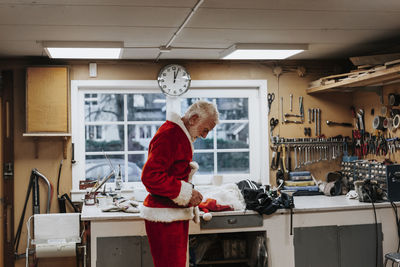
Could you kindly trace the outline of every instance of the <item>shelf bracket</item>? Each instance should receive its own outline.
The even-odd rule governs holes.
[[[63,137],[63,159],[67,159],[67,151],[68,137],[64,136],[66,137]]]
[[[33,139],[34,147],[34,153],[35,159],[38,159],[39,157],[39,139],[38,137],[34,137]]]

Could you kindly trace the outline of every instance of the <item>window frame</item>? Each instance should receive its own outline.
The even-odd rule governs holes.
[[[268,149],[269,145],[267,103],[267,80],[192,80],[190,90],[180,97],[173,97],[167,96],[167,111],[174,111],[179,113],[181,99],[186,98],[198,97],[200,95],[210,98],[216,94],[220,97],[225,98],[219,94],[221,90],[229,90],[230,95],[233,89],[235,93],[233,97],[248,96],[246,92],[252,94],[252,101],[249,96],[249,129],[256,129],[249,135],[255,134],[255,137],[251,136],[249,147],[250,173],[255,175],[262,184],[269,184],[269,156]],[[90,92],[92,90],[108,90],[112,88],[113,93],[127,93],[127,91],[135,91],[135,93],[160,93],[157,80],[71,80],[71,139],[75,149],[73,157],[77,161],[72,166],[72,191],[79,191],[79,175],[85,173],[84,164],[80,164],[83,156],[84,161],[85,149],[85,138],[79,138],[79,134],[85,136],[84,127],[78,119],[79,114],[84,114],[84,105],[79,104],[83,95],[82,91]],[[256,121],[250,120],[250,116],[255,113],[258,114]],[[210,183],[211,177],[206,178],[201,177],[204,183]],[[224,182],[230,182],[230,175],[224,175]]]

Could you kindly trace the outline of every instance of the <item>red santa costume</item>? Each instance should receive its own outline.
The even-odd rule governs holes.
[[[146,188],[149,194],[144,201],[141,211],[141,215],[145,220],[146,230],[149,241],[155,267],[185,267],[186,261],[189,220],[193,218],[194,208],[187,206],[192,196],[192,184],[189,183],[189,177],[194,173],[192,165],[193,149],[192,139],[189,133],[179,115],[175,113],[170,113],[166,121],[159,129],[149,144],[148,159],[143,168],[142,175],[142,181]]]

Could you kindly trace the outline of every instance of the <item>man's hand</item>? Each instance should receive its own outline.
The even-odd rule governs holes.
[[[194,189],[192,191],[192,196],[189,202],[189,205],[192,206],[198,206],[201,202],[203,198],[202,194],[198,191]]]

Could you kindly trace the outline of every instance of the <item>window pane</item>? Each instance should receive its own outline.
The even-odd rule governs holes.
[[[217,126],[217,149],[240,148],[249,148],[249,133],[248,122],[244,122],[242,123],[222,123]]]
[[[90,152],[111,151],[123,151],[124,147],[124,125],[101,125],[102,131],[101,129],[102,135],[102,139],[96,139],[94,132],[91,131],[91,129],[96,129],[95,127],[91,127],[91,125],[86,125],[86,152]]]
[[[129,155],[128,156],[128,182],[140,182],[141,180],[141,175],[142,169],[144,165],[145,161],[145,155],[143,154],[137,154],[131,155],[133,154]]]
[[[166,117],[166,99],[165,95],[161,94],[127,94],[128,119],[130,121],[165,121]]]
[[[124,107],[123,102],[124,104],[123,95],[121,94],[85,94],[85,108],[84,106],[85,114],[85,122],[108,121],[106,122],[113,121],[123,121],[124,117],[123,115]]]
[[[194,153],[193,160],[194,161],[196,161],[199,165],[199,169],[197,173],[200,174],[210,174],[214,172],[214,158],[213,153]]]
[[[248,173],[249,171],[249,152],[220,152],[218,153],[217,154],[217,162],[218,172],[219,174],[224,173]]]
[[[220,120],[233,120],[248,119],[248,98],[218,98],[216,99],[217,103],[217,107],[220,114]]]
[[[201,138],[197,138],[194,143],[194,149],[213,149],[213,143],[214,137],[213,139],[214,134],[213,131],[209,132],[206,138],[205,139]]]
[[[139,151],[148,150],[148,147],[151,140],[161,125],[149,124],[142,124],[138,125],[129,125],[128,128],[128,151]]]
[[[85,167],[86,171],[86,178],[95,179],[103,179],[104,176],[108,175],[111,171],[111,167],[108,161],[105,157],[104,155],[86,155]],[[124,168],[124,164],[123,155],[107,155],[107,158],[110,159],[112,166],[115,170],[117,173],[118,169],[118,165],[120,164],[122,169],[123,166]],[[113,175],[108,182],[113,182],[115,177]]]

